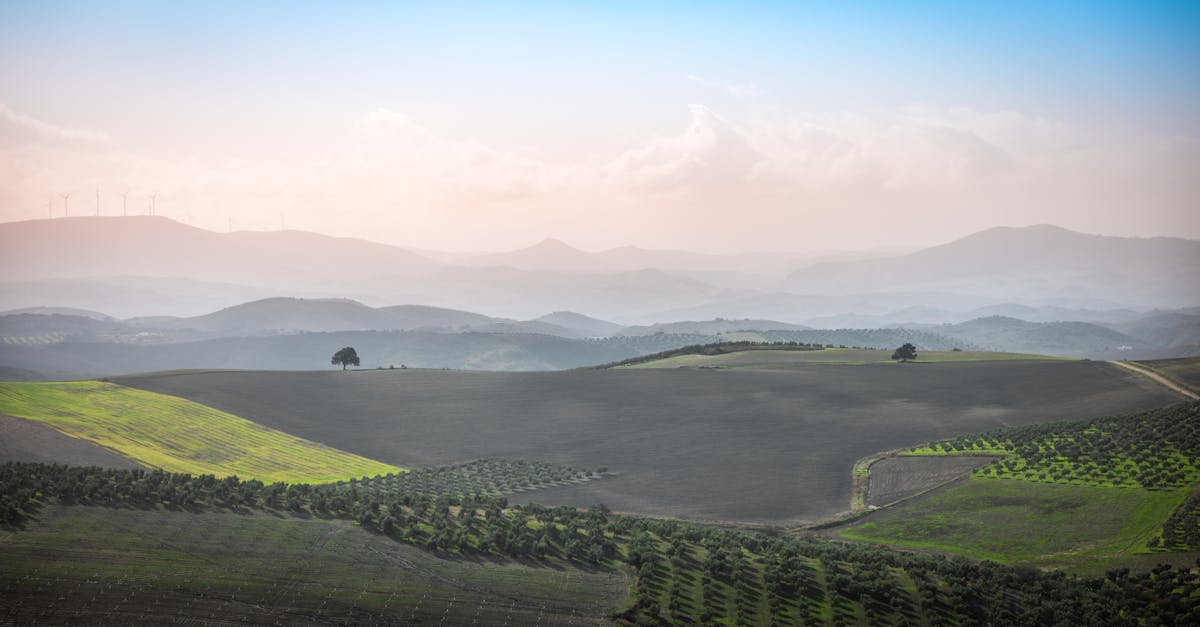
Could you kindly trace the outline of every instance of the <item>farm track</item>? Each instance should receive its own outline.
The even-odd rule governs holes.
[[[1147,378],[1190,400],[1195,400],[1200,399],[1200,395],[1193,391],[1147,368],[1125,361],[1109,361],[1109,363]]]

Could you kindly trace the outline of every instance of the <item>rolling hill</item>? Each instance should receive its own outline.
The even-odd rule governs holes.
[[[1078,361],[994,361],[967,363],[835,365],[799,365],[787,370],[584,370],[530,373],[471,372],[416,369],[350,372],[209,372],[121,377],[121,384],[192,400],[292,434],[381,461],[407,467],[456,463],[493,456],[532,459],[581,468],[606,467],[614,476],[603,481],[539,490],[533,500],[548,505],[590,506],[602,502],[614,510],[683,518],[785,524],[819,520],[848,510],[852,467],[858,458],[880,451],[991,428],[1160,407],[1176,400],[1166,389],[1105,363]]]
[[[792,290],[806,293],[839,294],[921,290],[955,292],[1045,304],[1093,306],[1098,303],[1120,303],[1127,306],[1193,306],[1200,298],[1200,287],[1195,282],[1193,269],[1200,266],[1200,242],[1175,238],[1128,238],[1087,235],[1048,225],[1021,228],[997,227],[942,245],[901,256],[883,259],[819,264],[796,271],[788,277],[786,284]]]

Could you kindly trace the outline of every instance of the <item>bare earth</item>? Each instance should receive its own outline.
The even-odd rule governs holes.
[[[613,510],[658,516],[789,526],[821,521],[848,510],[854,461],[877,452],[1000,427],[1138,411],[1173,403],[1176,396],[1156,383],[1098,361],[997,361],[949,364],[807,365],[785,370],[601,370],[525,373],[419,370],[311,372],[236,371],[162,374],[120,378],[119,383],[194,400],[295,435],[404,467],[450,464],[488,457],[531,459],[595,470],[605,466],[614,476],[580,485],[550,488],[521,496],[548,505],[606,505]]]
[[[966,474],[991,462],[993,458],[986,456],[957,456],[901,457],[884,458],[871,466],[867,497],[867,504],[873,506],[882,506],[920,493]]]
[[[0,463],[13,461],[51,463],[91,466],[119,469],[136,469],[142,466],[116,453],[81,439],[70,437],[40,423],[0,414]]]

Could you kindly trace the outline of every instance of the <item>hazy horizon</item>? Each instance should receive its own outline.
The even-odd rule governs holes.
[[[837,5],[758,3],[735,7],[616,3],[603,6],[342,4],[335,8],[222,5],[186,6],[133,3],[5,5],[0,11],[0,158],[0,222],[62,216],[67,192],[72,216],[100,213],[120,216],[126,191],[129,214],[147,213],[154,193],[158,214],[211,231],[298,229],[436,251],[490,252],[521,249],[552,237],[589,252],[624,246],[717,253],[914,248],[941,244],[990,227],[1052,224],[1091,235],[1200,237],[1200,152],[1199,9],[1172,4],[963,7],[945,3]]]

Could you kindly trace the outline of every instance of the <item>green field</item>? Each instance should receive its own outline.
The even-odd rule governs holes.
[[[348,521],[209,511],[198,513],[50,505],[23,532],[0,531],[0,619],[19,624],[166,624],[184,617],[194,622],[269,624],[327,623],[498,624],[599,624],[620,607],[628,590],[627,578],[618,570],[576,568],[565,564],[539,565],[507,559],[450,559],[370,533]]]
[[[349,478],[399,472],[403,469],[302,439],[184,399],[97,381],[60,383],[0,383],[0,413],[40,422],[68,435],[88,441],[117,452],[141,464],[173,472],[252,478],[267,482],[279,481],[320,483]]]
[[[1049,567],[1077,566],[1147,552],[1146,542],[1160,532],[1163,523],[1186,496],[1187,489],[1154,491],[1137,488],[1117,489],[1000,479],[974,478],[901,507],[882,511],[840,532],[841,537],[912,548],[931,549],[1009,564],[1022,564]]]
[[[643,369],[648,368],[705,368],[752,369],[778,369],[813,364],[844,364],[853,365],[895,363],[891,358],[892,351],[869,349],[841,348],[827,348],[820,350],[746,350],[715,355],[690,354],[674,356],[647,362],[624,365],[617,368]],[[918,351],[918,359],[909,363],[968,362],[1022,360],[1059,360],[1063,358],[1014,353],[971,351]]]

